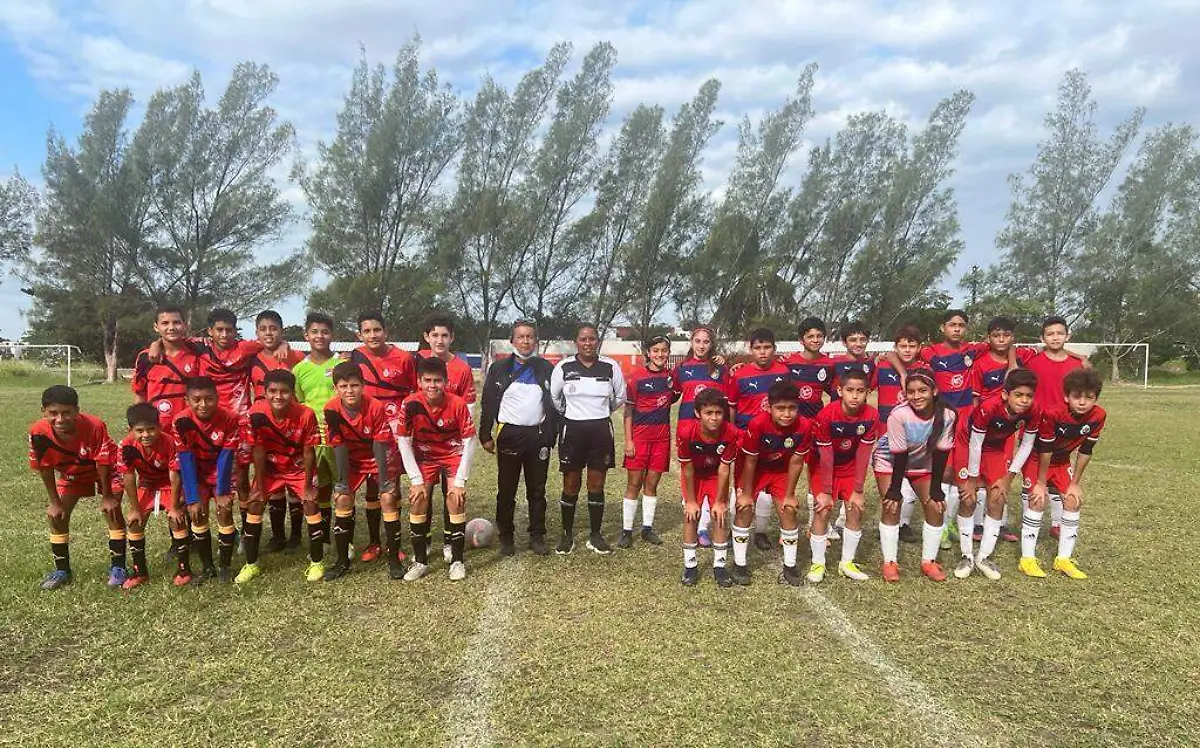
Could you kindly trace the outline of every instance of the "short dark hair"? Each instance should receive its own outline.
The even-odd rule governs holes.
[[[911,340],[918,343],[922,342],[924,338],[921,330],[916,325],[910,324],[905,324],[897,329],[894,337],[896,342],[903,340]]]
[[[1102,379],[1094,368],[1076,368],[1065,376],[1063,382],[1063,395],[1078,394],[1091,394],[1099,398],[1103,388]]]
[[[1006,374],[1003,387],[1006,392],[1010,392],[1019,387],[1028,387],[1036,389],[1038,379],[1036,374],[1029,369],[1019,368],[1010,371]]]
[[[129,407],[126,412],[126,419],[127,423],[130,428],[140,424],[159,425],[158,414],[157,410],[153,405],[144,402],[135,404]]]
[[[1063,316],[1057,315],[1052,315],[1045,318],[1042,323],[1042,332],[1044,333],[1047,328],[1054,325],[1062,325],[1069,333],[1069,326],[1067,321]]]
[[[694,407],[697,416],[703,408],[716,406],[724,408],[727,404],[726,397],[719,387],[709,387],[702,390],[695,395],[694,402]]]
[[[970,320],[968,314],[964,311],[960,309],[947,309],[943,314],[941,318],[941,323],[944,324],[950,321],[955,317],[962,317],[964,322],[969,324]]]
[[[387,323],[381,311],[377,310],[367,310],[359,313],[356,318],[356,325],[360,330],[363,323],[367,321],[378,321],[385,330],[387,329]]]
[[[998,331],[1015,332],[1016,323],[1012,318],[1004,316],[996,316],[989,320],[987,328],[988,333]]]
[[[256,316],[255,321],[256,327],[264,321],[273,321],[282,328],[283,322],[281,315],[276,311],[272,309],[268,309],[261,312]]]
[[[768,391],[768,403],[772,405],[778,402],[799,402],[799,391],[796,385],[790,381],[780,381],[772,385]]]
[[[577,339],[584,330],[591,330],[596,333],[597,337],[599,337],[599,331],[597,325],[589,322],[582,322],[576,328],[575,336]]]
[[[777,344],[774,332],[770,329],[763,326],[752,331],[749,337],[749,343],[751,347],[758,342],[767,342],[773,345]]]
[[[417,365],[417,374],[418,378],[424,375],[436,375],[446,379],[448,378],[446,363],[441,359],[435,356],[420,358]]]
[[[224,322],[236,327],[237,323],[237,315],[232,311],[225,308],[215,308],[209,314],[205,325],[210,328],[220,322]]]
[[[801,338],[810,330],[815,329],[820,331],[823,335],[827,333],[827,327],[823,320],[814,316],[809,316],[800,321],[798,328],[798,333]]]
[[[217,390],[215,382],[209,376],[196,376],[185,379],[185,392],[202,391],[211,391],[215,393]]]
[[[293,391],[296,383],[295,376],[292,372],[285,369],[273,369],[265,374],[263,378],[263,385],[264,391],[270,384],[281,384],[286,386]]]
[[[305,331],[314,324],[321,324],[327,326],[332,331],[335,325],[333,318],[326,314],[318,312],[309,312],[306,316],[304,326]]]
[[[79,404],[78,392],[74,388],[64,385],[53,385],[43,391],[41,399],[41,407],[44,408],[53,405],[61,405],[74,407],[78,408]]]
[[[854,379],[858,379],[869,388],[871,377],[867,372],[859,368],[854,368],[846,371],[840,375],[840,382],[844,384],[847,380]]]
[[[844,325],[839,328],[839,334],[842,341],[846,342],[851,335],[860,334],[870,338],[870,331],[864,323],[860,321],[853,321]]]
[[[447,314],[439,312],[435,312],[427,316],[422,323],[422,333],[425,334],[431,332],[437,327],[445,327],[451,335],[455,335],[455,325],[453,317]]]
[[[360,368],[358,364],[350,361],[345,361],[336,365],[332,371],[332,379],[335,385],[339,382],[351,379],[357,379],[361,382],[365,381]]]
[[[183,310],[180,306],[173,304],[164,304],[158,306],[155,311],[155,320],[157,321],[160,316],[164,314],[176,314],[182,319],[187,320]]]

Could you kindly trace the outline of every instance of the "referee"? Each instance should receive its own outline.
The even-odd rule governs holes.
[[[582,481],[582,472],[586,466],[590,532],[586,547],[597,554],[606,555],[613,551],[600,532],[605,504],[605,483],[607,471],[615,467],[615,450],[611,414],[623,406],[626,396],[623,374],[616,361],[598,355],[599,341],[597,329],[592,324],[578,327],[575,341],[577,353],[560,361],[553,370],[550,391],[555,407],[563,417],[559,442],[560,469],[563,476],[563,490],[560,502],[562,517],[562,538],[556,550],[559,555],[570,554],[574,545],[574,516]]]
[[[530,550],[539,555],[549,554],[545,541],[546,489],[550,451],[557,433],[558,413],[550,397],[550,383],[553,367],[548,361],[534,354],[537,346],[537,331],[533,322],[519,321],[513,325],[510,339],[516,354],[489,367],[482,390],[479,437],[482,448],[496,455],[498,468],[496,516],[502,556],[514,556],[514,516],[519,479],[524,470],[529,515]],[[492,432],[493,423],[497,426],[494,438]]]

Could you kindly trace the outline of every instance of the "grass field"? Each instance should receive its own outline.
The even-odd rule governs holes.
[[[702,552],[703,585],[681,588],[677,476],[664,478],[659,525],[667,543],[600,558],[578,549],[566,558],[520,555],[501,561],[494,550],[472,552],[467,582],[451,585],[440,562],[421,583],[390,582],[379,564],[364,566],[337,584],[306,584],[301,556],[267,556],[264,576],[246,588],[174,589],[157,563],[153,584],[129,594],[105,590],[105,533],[99,513],[82,504],[72,528],[76,583],[54,594],[36,590],[49,564],[41,485],[25,466],[25,432],[44,382],[32,380],[0,384],[0,641],[0,744],[31,746],[703,745],[910,746],[1200,746],[1200,584],[1193,506],[1199,492],[1200,390],[1112,390],[1101,398],[1111,417],[1087,479],[1089,495],[1077,557],[1091,580],[1028,580],[1017,573],[1015,544],[999,549],[1005,576],[997,583],[978,577],[937,585],[918,577],[916,546],[902,546],[903,584],[886,585],[878,579],[879,543],[870,519],[859,556],[874,579],[861,585],[833,576],[821,587],[792,589],[775,583],[778,560],[751,553],[756,582],[747,589],[719,590],[707,575],[710,557]],[[129,396],[123,388],[82,388],[84,406],[116,425]],[[494,465],[485,454],[470,483],[473,514],[494,514]],[[613,541],[619,525],[623,474],[612,473],[606,526]],[[161,523],[149,532],[153,560],[165,549]],[[1047,562],[1054,550],[1046,537],[1038,553]],[[556,534],[559,516],[552,501],[549,527]]]

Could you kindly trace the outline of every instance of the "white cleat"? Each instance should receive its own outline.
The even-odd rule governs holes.
[[[991,558],[984,558],[977,556],[975,560],[975,565],[984,576],[993,581],[1001,579],[1001,572],[999,567]]]
[[[466,578],[467,574],[464,562],[460,561],[456,561],[451,563],[448,574],[450,581],[460,581]]]
[[[429,565],[417,562],[414,562],[405,574],[403,580],[408,582],[417,581],[428,573],[429,569]]]
[[[969,577],[974,569],[975,565],[970,556],[963,555],[955,567],[953,573],[957,579],[965,579]]]
[[[449,564],[452,562],[452,557],[453,553],[450,545],[447,544],[442,546],[442,554],[444,563]]]

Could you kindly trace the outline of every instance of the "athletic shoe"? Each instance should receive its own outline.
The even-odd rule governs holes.
[[[266,554],[282,552],[287,548],[288,542],[286,538],[282,537],[272,537],[268,542],[264,548],[262,548],[262,553]]]
[[[549,552],[543,537],[539,536],[531,538],[529,547],[532,552],[537,555],[544,556],[548,555]]]
[[[977,557],[975,560],[975,565],[984,576],[993,581],[1001,579],[1001,571],[998,565],[990,558]]]
[[[326,570],[323,562],[319,561],[315,561],[308,564],[305,575],[306,581],[311,582],[317,582],[322,580]]]
[[[110,575],[107,582],[107,587],[113,589],[122,587],[128,576],[125,567],[110,567]]]
[[[682,576],[681,582],[683,586],[691,587],[697,584],[699,577],[699,572],[698,567],[685,567]]]
[[[507,539],[505,540],[501,540],[499,552],[502,557],[511,557],[515,556],[516,551],[514,543],[512,539]]]
[[[824,580],[826,572],[826,567],[824,564],[812,563],[806,577],[806,579],[809,584],[819,584]]]
[[[972,537],[975,542],[981,542],[983,535],[983,531],[981,526],[975,525],[973,528]]]
[[[1053,568],[1074,580],[1085,580],[1089,577],[1077,567],[1073,559],[1066,557],[1057,557],[1054,562]]]
[[[176,572],[173,578],[173,586],[179,587],[188,586],[192,580],[192,576],[190,574],[183,572]]]
[[[950,523],[944,522],[939,546],[941,550],[948,550],[952,549],[951,531]],[[957,535],[957,528],[954,531],[955,538]]]
[[[286,545],[286,551],[290,553],[295,551],[301,547],[302,538],[298,535],[293,535],[288,538]]]
[[[193,575],[191,582],[192,586],[201,586],[206,582],[216,578],[218,578],[218,571],[213,567],[206,567],[197,575]]]
[[[135,570],[134,573],[127,576],[126,580],[121,587],[126,590],[130,590],[135,588],[150,581],[150,578],[148,574],[139,570]]]
[[[968,578],[976,566],[970,556],[963,555],[958,563],[955,567],[953,573],[956,579],[964,579]]]
[[[844,528],[839,528],[836,524],[827,529],[827,542],[841,541],[841,537],[840,530]]]
[[[591,533],[586,543],[586,547],[590,550],[599,555],[608,555],[612,553],[612,547],[600,533]]]
[[[429,569],[429,565],[418,562],[414,562],[408,569],[403,578],[404,581],[409,582],[417,581],[428,573]]]
[[[712,543],[710,535],[708,531],[700,531],[698,534],[698,546],[706,548],[711,547]]]
[[[925,560],[921,562],[921,570],[922,574],[931,580],[937,582],[943,582],[947,579],[945,573],[940,564],[935,560]]]
[[[772,551],[772,545],[767,534],[763,533],[755,532],[753,540],[755,548],[761,551]]]
[[[453,552],[451,546],[448,544],[444,544],[442,547],[442,555],[444,563],[448,564],[452,563],[453,557]]]
[[[405,564],[397,557],[388,557],[387,564],[389,578],[396,580],[400,580],[404,579],[407,570]]]
[[[467,574],[466,568],[464,562],[460,561],[453,561],[450,565],[448,576],[450,581],[461,581],[466,578]]]
[[[797,567],[784,565],[779,578],[779,582],[787,584],[794,587],[801,585],[802,579]]]
[[[1015,533],[1008,526],[1002,526],[999,537],[1002,541],[1009,542],[1017,542],[1020,540],[1020,536]]]
[[[572,534],[564,532],[556,548],[556,555],[567,555],[572,552],[574,544],[574,538]]]
[[[1061,531],[1061,525],[1051,525],[1049,533],[1052,538],[1057,539],[1060,537]]]
[[[652,527],[643,526],[641,533],[642,540],[653,545],[662,545],[662,539],[655,532]]]
[[[713,567],[713,575],[715,580],[719,587],[724,588],[732,587],[734,583],[728,571],[725,567]]]
[[[238,584],[244,584],[250,582],[261,574],[261,567],[256,563],[247,563],[241,568],[234,581]]]
[[[377,544],[370,544],[365,547],[361,555],[361,560],[366,563],[373,562],[378,559],[381,553],[381,547]]]
[[[217,581],[221,584],[228,584],[233,582],[234,576],[231,568],[227,566],[217,568]]]
[[[899,540],[906,543],[916,543],[920,541],[919,535],[907,524],[902,524],[899,528]]]
[[[1019,562],[1018,569],[1027,576],[1033,578],[1046,578],[1046,574],[1035,557],[1022,557]]]
[[[731,575],[732,581],[741,586],[748,586],[751,582],[751,577],[747,567],[734,563]]]
[[[858,567],[855,562],[851,561],[840,562],[838,568],[839,572],[842,576],[855,581],[865,581],[869,580],[869,576]]]
[[[350,573],[350,565],[339,563],[327,568],[323,577],[323,581],[328,582],[334,581]]]
[[[54,590],[62,587],[68,584],[72,581],[72,572],[69,570],[59,570],[57,569],[52,571],[45,576],[40,584],[40,589],[45,590]]]
[[[617,548],[622,549],[628,549],[632,546],[633,538],[632,530],[622,530],[617,541]]]
[[[897,562],[886,562],[882,564],[881,573],[883,580],[890,583],[896,583],[900,581],[900,569]]]

